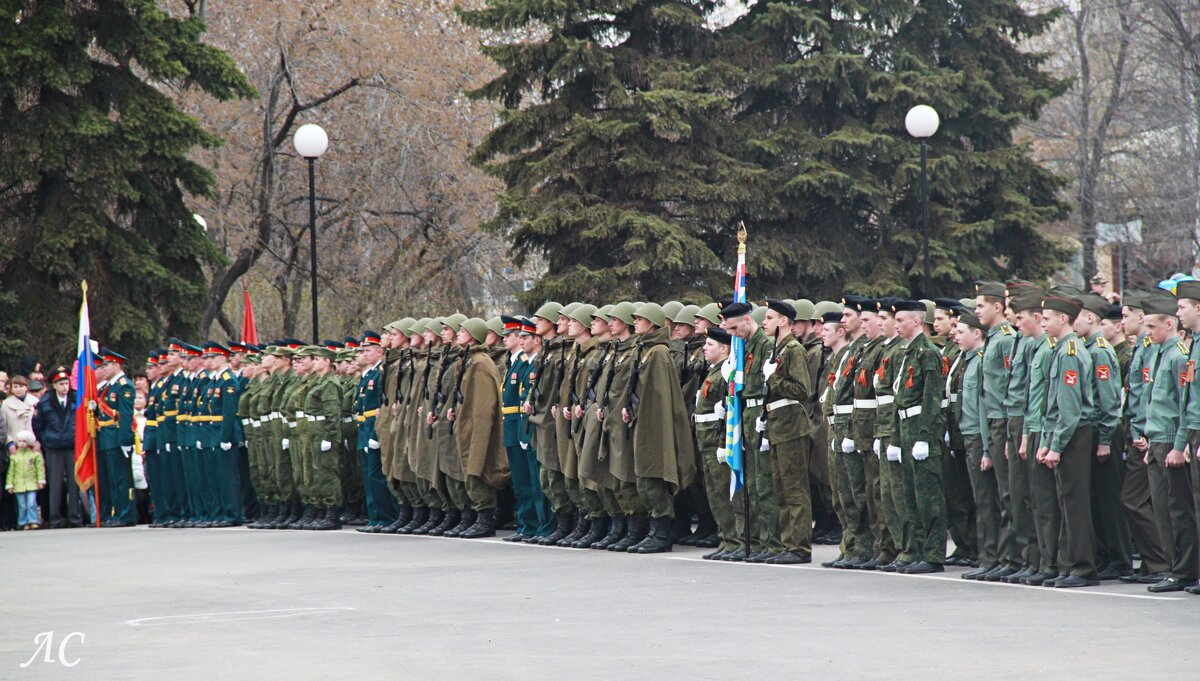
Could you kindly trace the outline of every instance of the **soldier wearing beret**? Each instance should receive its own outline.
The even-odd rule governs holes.
[[[728,495],[730,470],[726,464],[725,438],[726,434],[726,396],[728,392],[728,377],[732,371],[732,364],[729,359],[731,336],[719,327],[708,330],[704,347],[705,360],[708,366],[707,375],[698,392],[694,417],[696,436],[708,499],[718,530],[719,543],[715,551],[703,555],[704,560],[721,560],[743,549],[742,538],[737,532],[734,510]]]
[[[883,344],[876,367],[867,377],[873,388],[877,405],[874,423],[872,448],[879,468],[879,484],[882,512],[889,536],[896,545],[890,561],[878,567],[883,571],[894,572],[916,562],[913,535],[910,529],[912,523],[904,479],[904,465],[901,459],[901,442],[896,426],[895,383],[908,341],[898,335],[894,306],[902,301],[897,298],[888,297],[878,300],[878,316]],[[884,554],[878,557],[880,561],[889,556]]]

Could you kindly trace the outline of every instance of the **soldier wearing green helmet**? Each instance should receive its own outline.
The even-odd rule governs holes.
[[[703,330],[709,322],[699,316],[701,308],[695,305],[685,305],[673,316],[672,340],[683,344],[679,362],[680,383],[689,424],[694,414],[697,393],[707,374],[707,368],[703,352],[705,337]],[[675,524],[672,530],[672,538],[682,545],[711,548],[717,545],[717,526],[709,506],[702,473],[702,465],[697,452],[696,475],[692,483],[676,496]],[[698,522],[694,531],[690,524],[693,513],[697,516]]]

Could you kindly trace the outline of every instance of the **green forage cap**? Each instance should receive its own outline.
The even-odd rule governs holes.
[[[478,318],[470,318],[462,321],[460,325],[462,329],[465,329],[476,341],[481,343],[485,341],[488,331],[487,323]]]

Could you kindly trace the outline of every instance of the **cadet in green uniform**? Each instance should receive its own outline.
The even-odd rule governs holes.
[[[279,504],[279,514],[273,519],[263,522],[262,526],[267,529],[284,529],[301,518],[303,512],[295,482],[290,446],[288,419],[284,415],[288,396],[302,379],[293,366],[294,352],[303,345],[295,339],[283,339],[273,346],[267,348],[267,352],[273,356],[272,367],[272,387],[269,400],[264,403],[268,421],[263,425],[264,435],[267,440],[271,471],[278,494]]]
[[[707,370],[703,355],[704,336],[696,327],[706,325],[708,321],[697,317],[701,308],[695,305],[686,305],[668,319],[672,327],[672,339],[683,343],[683,351],[680,358],[679,371],[684,404],[688,411],[689,423],[694,412],[697,391],[704,379]],[[716,526],[707,499],[702,472],[702,466],[698,458],[695,465],[697,474],[690,485],[676,496],[676,520],[672,532],[680,545],[709,547],[716,546]],[[690,525],[693,513],[699,520],[694,531]]]
[[[924,333],[926,309],[922,301],[904,301],[892,305],[899,335],[907,341],[894,384],[897,421],[896,433],[899,437],[912,539],[915,562],[896,571],[905,574],[922,574],[942,571],[947,537],[944,494],[941,477],[941,448],[936,445],[945,430],[941,420],[941,403],[944,392],[940,354]]]
[[[396,451],[391,433],[395,411],[391,408],[395,405],[402,353],[402,346],[407,345],[407,337],[394,330],[394,322],[384,326],[381,336],[381,344],[385,352],[381,369],[380,408],[375,422],[379,445],[381,473],[385,480],[387,489],[395,499],[398,510],[395,519],[379,531],[385,533],[394,533],[411,519],[411,508],[402,492],[391,483],[391,472]]]
[[[406,474],[411,470],[413,482],[414,508],[413,516],[408,523],[396,530],[397,534],[411,534],[430,523],[432,511],[441,509],[441,500],[432,488],[431,482],[423,478],[419,472],[424,434],[423,410],[425,389],[430,369],[430,348],[425,338],[426,326],[432,319],[422,318],[409,324],[409,365],[407,371],[409,378],[403,385],[404,393],[399,416],[402,430],[399,435],[402,441],[398,446],[405,458]],[[440,517],[430,527],[442,522]]]
[[[969,474],[967,470],[966,447],[957,421],[958,401],[963,367],[961,350],[956,341],[957,317],[964,309],[960,302],[952,298],[935,298],[935,336],[932,340],[940,347],[946,385],[946,398],[943,413],[947,431],[944,440],[943,481],[947,505],[947,518],[949,534],[956,548],[946,560],[946,564],[973,568],[978,566],[979,551],[977,541],[976,512]]]
[[[831,475],[835,479],[837,500],[843,511],[843,538],[840,550],[843,559],[831,563],[832,568],[858,568],[874,559],[875,543],[871,520],[865,505],[865,469],[855,442],[851,437],[851,416],[854,410],[853,399],[853,387],[859,354],[868,343],[862,325],[860,308],[866,305],[868,299],[858,296],[848,295],[843,297],[843,324],[849,344],[838,362],[833,384],[828,390],[832,417],[831,427],[832,437],[830,465]]]
[[[901,459],[901,442],[896,426],[895,385],[898,371],[908,342],[897,334],[895,314],[891,307],[900,302],[899,298],[883,298],[878,301],[879,309],[878,314],[883,344],[876,367],[867,378],[872,383],[876,404],[873,450],[879,465],[880,495],[883,516],[896,551],[893,561],[878,567],[882,571],[895,572],[916,562],[914,539],[904,483],[904,465]]]
[[[592,315],[596,308],[588,303],[576,306],[567,316],[567,334],[573,340],[567,355],[562,380],[559,386],[556,433],[560,466],[565,480],[567,492],[578,509],[576,521],[571,533],[557,542],[558,546],[570,546],[586,535],[590,529],[592,520],[604,516],[598,497],[594,492],[586,493],[580,487],[578,473],[578,447],[572,432],[575,420],[583,417],[582,399],[587,377],[586,367],[588,355],[596,349],[598,342],[592,339],[590,330]]]
[[[532,540],[537,543],[555,544],[569,534],[574,524],[574,507],[566,491],[558,460],[556,418],[552,412],[558,398],[556,387],[561,379],[564,361],[564,340],[558,337],[558,327],[562,306],[553,301],[543,304],[534,315],[535,332],[541,339],[541,349],[530,374],[530,389],[523,407],[539,467],[538,483],[553,512],[555,526],[552,532]]]
[[[721,328],[711,328],[707,331],[703,354],[708,365],[708,373],[698,392],[694,418],[699,455],[704,471],[704,479],[709,502],[718,528],[719,543],[715,551],[704,555],[704,559],[721,560],[743,549],[742,538],[738,535],[733,507],[728,494],[731,471],[726,464],[725,436],[726,398],[728,391],[727,375],[731,375],[733,368],[729,359],[731,336]]]
[[[339,516],[343,502],[342,491],[338,473],[340,463],[338,445],[341,433],[342,389],[337,376],[331,369],[336,353],[325,347],[314,347],[309,351],[313,386],[306,394],[304,405],[305,417],[308,423],[308,444],[312,466],[310,500],[317,510],[314,519],[306,529],[319,530],[335,530],[341,527]]]
[[[775,498],[779,506],[778,521],[779,541],[783,550],[765,561],[771,564],[811,563],[812,508],[809,481],[809,469],[813,424],[805,408],[813,391],[807,355],[802,345],[792,334],[792,325],[796,312],[792,305],[780,300],[768,299],[764,330],[776,340],[772,358],[763,368],[766,385],[766,401],[764,417],[767,427],[765,437],[769,445]]]
[[[368,522],[365,498],[365,489],[356,445],[357,441],[357,422],[354,417],[353,408],[357,394],[358,382],[361,376],[357,361],[358,340],[347,335],[342,342],[342,346],[338,351],[339,382],[342,389],[342,427],[341,432],[343,443],[340,459],[339,475],[342,482],[343,495],[347,510],[342,524],[358,527],[365,526]]]
[[[298,378],[285,393],[281,413],[285,422],[283,446],[291,461],[292,481],[303,510],[302,514],[286,528],[296,530],[305,529],[317,519],[317,509],[312,500],[311,483],[311,455],[309,447],[308,424],[304,408],[307,394],[316,381],[311,372],[311,346],[302,346],[293,352],[293,368]]]
[[[1011,364],[1015,351],[1016,333],[1005,317],[1005,286],[997,282],[978,282],[975,287],[977,295],[975,313],[983,324],[989,328],[984,347],[983,364],[983,385],[984,415],[987,420],[989,455],[999,489],[1000,519],[998,554],[1003,568],[988,577],[998,580],[1024,570],[1022,554],[1027,545],[1027,537],[1016,535],[1013,518],[1014,510],[1010,487],[1008,425],[1007,413],[1004,406],[1008,390]]]
[[[829,466],[830,440],[828,420],[822,415],[821,395],[826,386],[824,380],[831,352],[823,343],[823,313],[837,305],[829,301],[821,301],[821,312],[811,301],[801,300],[796,302],[797,318],[793,325],[793,332],[804,346],[808,357],[810,374],[813,378],[813,394],[807,406],[808,412],[814,416],[814,431],[811,438],[810,483],[814,512],[813,543],[835,545],[841,544],[842,532],[838,512],[835,508]]]
[[[412,327],[417,321],[411,318],[404,318],[390,325],[397,338],[397,343],[400,356],[394,389],[388,398],[389,404],[387,408],[391,415],[390,432],[380,434],[390,442],[394,452],[390,469],[385,468],[384,472],[401,505],[397,519],[384,530],[397,534],[404,528],[414,529],[422,523],[411,525],[419,510],[425,507],[424,498],[417,484],[417,477],[409,462],[408,445],[409,441],[408,434],[411,410],[407,397],[411,390],[411,385],[415,379],[413,371],[415,351],[412,347]]]
[[[180,393],[185,383],[182,367],[185,360],[185,351],[180,340],[173,338],[167,342],[167,355],[159,360],[165,374],[164,383],[159,402],[159,422],[156,436],[163,474],[162,484],[156,493],[155,504],[163,503],[165,507],[164,527],[176,528],[186,521],[185,492],[182,468],[177,439]]]
[[[1041,300],[1045,295],[1038,292],[1026,292],[1010,298],[1010,306],[1016,314],[1022,334],[1032,341],[1026,345],[1023,361],[1027,369],[1027,382],[1024,419],[1022,424],[1024,435],[1018,453],[1027,470],[1036,538],[1038,544],[1037,563],[1030,565],[1035,571],[1020,578],[1020,583],[1037,586],[1058,576],[1058,557],[1061,528],[1061,514],[1057,499],[1057,487],[1054,472],[1037,461],[1036,456],[1044,437],[1044,419],[1049,378],[1049,364],[1056,340],[1046,335],[1042,327],[1041,312]]]
[[[837,305],[822,314],[822,345],[831,352],[823,373],[820,401],[821,414],[827,426],[828,442],[822,443],[827,452],[833,505],[840,524],[843,528],[838,556],[834,559],[822,563],[822,567],[841,567],[850,556],[847,552],[848,545],[853,539],[845,507],[842,502],[840,480],[841,474],[836,453],[841,441],[837,431],[838,418],[837,407],[837,381],[849,360],[849,340],[844,323],[844,315],[841,305]]]
[[[461,453],[449,422],[444,417],[446,411],[451,408],[458,376],[463,372],[467,358],[465,347],[457,341],[457,335],[466,316],[457,313],[443,319],[440,330],[441,336],[447,350],[440,368],[432,405],[427,421],[437,453],[438,469],[443,478],[449,512],[442,524],[430,531],[433,536],[457,537],[476,523],[476,512],[470,499],[466,485],[467,481]]]
[[[97,444],[99,466],[103,466],[104,494],[99,501],[104,505],[97,510],[104,519],[101,527],[126,527],[136,524],[136,511],[133,504],[133,491],[131,459],[134,443],[133,409],[134,393],[133,383],[123,373],[126,357],[103,347],[99,354],[99,365],[96,376],[104,382],[95,411],[98,425]],[[111,507],[111,518],[105,511]]]
[[[1153,503],[1167,509],[1167,524],[1161,529],[1171,562],[1170,576],[1147,588],[1152,594],[1185,590],[1198,594],[1197,579],[1200,575],[1200,538],[1197,526],[1195,499],[1196,473],[1195,453],[1200,442],[1200,395],[1195,395],[1195,364],[1186,345],[1176,339],[1167,308],[1157,297],[1147,302],[1149,331],[1158,351],[1152,362],[1146,433],[1150,443],[1145,461],[1151,470],[1151,491],[1160,493]],[[1177,314],[1182,325],[1194,334],[1200,330],[1200,282],[1188,281],[1177,284]]]
[[[983,364],[984,344],[989,328],[972,312],[963,311],[958,316],[956,338],[961,350],[962,372],[957,401],[957,423],[965,445],[966,467],[970,477],[976,511],[977,542],[979,566],[960,575],[963,579],[978,580],[1007,569],[999,554],[1001,515],[999,504],[999,487],[990,454],[988,429],[983,398]]]
[[[893,562],[897,556],[898,543],[903,543],[903,535],[893,538],[882,510],[880,477],[881,453],[874,451],[876,413],[878,408],[873,378],[881,363],[887,339],[883,333],[878,300],[868,299],[857,306],[866,341],[856,357],[852,383],[853,408],[850,419],[848,438],[853,442],[857,456],[847,458],[847,470],[851,472],[852,490],[857,508],[863,509],[869,519],[874,542],[871,548],[869,560],[855,567],[873,571]]]
[[[179,397],[175,448],[178,452],[179,467],[182,473],[180,490],[185,519],[179,527],[196,527],[204,522],[201,487],[202,478],[200,472],[193,419],[196,412],[197,393],[200,387],[202,366],[201,349],[189,344],[183,344],[184,352],[184,370]]]
[[[211,379],[211,391],[208,398],[212,439],[210,450],[210,463],[208,471],[214,500],[213,527],[240,526],[243,521],[243,509],[241,489],[239,455],[245,440],[244,433],[238,411],[241,388],[240,382],[229,367],[230,350],[219,343],[211,341],[204,345]]]
[[[1152,503],[1148,468],[1144,460],[1145,447],[1138,448],[1134,443],[1145,444],[1144,434],[1146,413],[1145,404],[1150,375],[1151,340],[1145,329],[1144,300],[1154,292],[1127,290],[1124,295],[1123,320],[1124,332],[1135,339],[1126,373],[1126,396],[1123,413],[1128,441],[1123,473],[1121,499],[1133,542],[1141,556],[1141,565],[1136,573],[1118,579],[1124,582],[1154,584],[1167,577],[1169,566],[1158,522],[1159,517],[1168,522],[1164,509],[1155,508]],[[1167,292],[1158,293],[1166,298]]]
[[[425,535],[438,528],[443,532],[459,522],[458,513],[450,506],[443,474],[439,470],[437,441],[430,437],[428,420],[444,373],[452,359],[451,348],[442,342],[441,335],[443,318],[424,318],[424,324],[418,323],[422,328],[421,333],[428,349],[427,359],[419,380],[414,386],[414,393],[416,398],[414,420],[411,424],[410,462],[418,479],[418,486],[430,510],[428,521],[412,530],[412,534]],[[449,519],[450,525],[444,525]]]
[[[1006,437],[1006,454],[1008,474],[1009,504],[1013,533],[1022,568],[1016,573],[1003,578],[1007,583],[1016,583],[1039,572],[1040,556],[1033,515],[1028,466],[1018,452],[1024,434],[1023,423],[1027,397],[1029,368],[1027,361],[1030,347],[1034,344],[1034,338],[1021,332],[1016,337],[1009,362],[1008,385],[1004,394],[1003,407],[1008,426]],[[1017,313],[1011,306],[1012,296],[1026,292],[1032,295],[1043,294],[1041,289],[1023,280],[1015,279],[1006,283],[1006,305],[1013,315]]]
[[[738,492],[750,496],[750,518],[745,517],[743,501],[736,494],[733,502],[738,521],[738,535],[745,538],[747,523],[750,528],[751,545],[726,559],[735,561],[764,562],[778,553],[781,548],[778,537],[778,507],[774,494],[774,484],[771,478],[770,453],[761,449],[765,423],[761,419],[763,414],[765,383],[763,367],[772,355],[773,344],[753,318],[751,306],[745,303],[734,303],[721,309],[722,328],[745,341],[744,382],[742,405],[742,434],[745,486]]]
[[[240,400],[239,409],[245,435],[250,474],[256,497],[260,505],[260,511],[256,521],[247,526],[259,527],[264,520],[274,518],[278,513],[278,494],[269,471],[269,461],[263,434],[262,413],[262,398],[267,389],[269,376],[262,364],[263,357],[256,345],[244,360],[243,376],[249,380]]]
[[[169,489],[169,484],[159,443],[158,430],[161,419],[161,403],[164,386],[166,382],[165,350],[157,347],[148,354],[146,369],[146,374],[149,385],[144,415],[145,419],[142,442],[146,476],[156,484],[151,489],[154,512],[153,521],[149,527],[161,528],[167,520],[169,515],[169,503],[160,503],[159,499],[166,496]],[[160,366],[160,351],[164,364]]]
[[[375,427],[375,420],[378,415],[382,385],[381,374],[381,365],[384,354],[379,333],[365,330],[358,353],[359,365],[364,369],[358,385],[353,411],[357,427],[357,450],[359,454],[368,510],[369,525],[358,529],[376,532],[394,521],[398,512],[398,507],[388,488],[381,469],[378,434]]]
[[[1038,461],[1055,471],[1063,528],[1060,541],[1058,569],[1063,576],[1042,583],[1060,588],[1069,588],[1096,585],[1095,546],[1090,507],[1090,494],[1094,428],[1086,419],[1093,409],[1092,402],[1095,393],[1093,367],[1090,357],[1079,338],[1072,332],[1072,325],[1083,306],[1078,299],[1048,294],[1042,302],[1044,329],[1057,341],[1048,372],[1047,406],[1044,425],[1044,438],[1037,455]]]
[[[570,545],[574,548],[607,548],[599,546],[614,530],[614,516],[620,516],[623,525],[624,517],[612,488],[614,482],[606,462],[602,460],[603,425],[598,418],[598,408],[602,387],[601,383],[614,356],[617,344],[610,331],[609,323],[614,306],[606,306],[591,312],[590,334],[597,345],[588,355],[583,370],[584,388],[580,396],[581,408],[577,411],[578,419],[573,421],[573,436],[578,454],[578,477],[582,494],[589,495],[589,505],[599,509],[591,515],[589,531]]]

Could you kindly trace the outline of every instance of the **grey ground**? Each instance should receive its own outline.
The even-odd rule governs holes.
[[[698,548],[651,556],[515,545],[499,541],[282,531],[225,530],[154,530],[145,527],[0,533],[0,679],[240,679],[301,681],[311,679],[760,679],[1042,679],[1137,678],[1182,679],[1196,677],[1200,597],[1183,594],[1153,597],[1141,587],[1107,583],[1099,588],[1072,591],[965,582],[958,567],[942,575],[914,577],[824,569],[814,566],[776,567],[702,562]],[[22,670],[35,651],[35,635],[55,631],[53,662],[44,662],[44,653]],[[57,662],[59,641],[76,630],[86,636],[67,645],[68,669]],[[829,558],[834,547],[817,547],[817,561]]]

